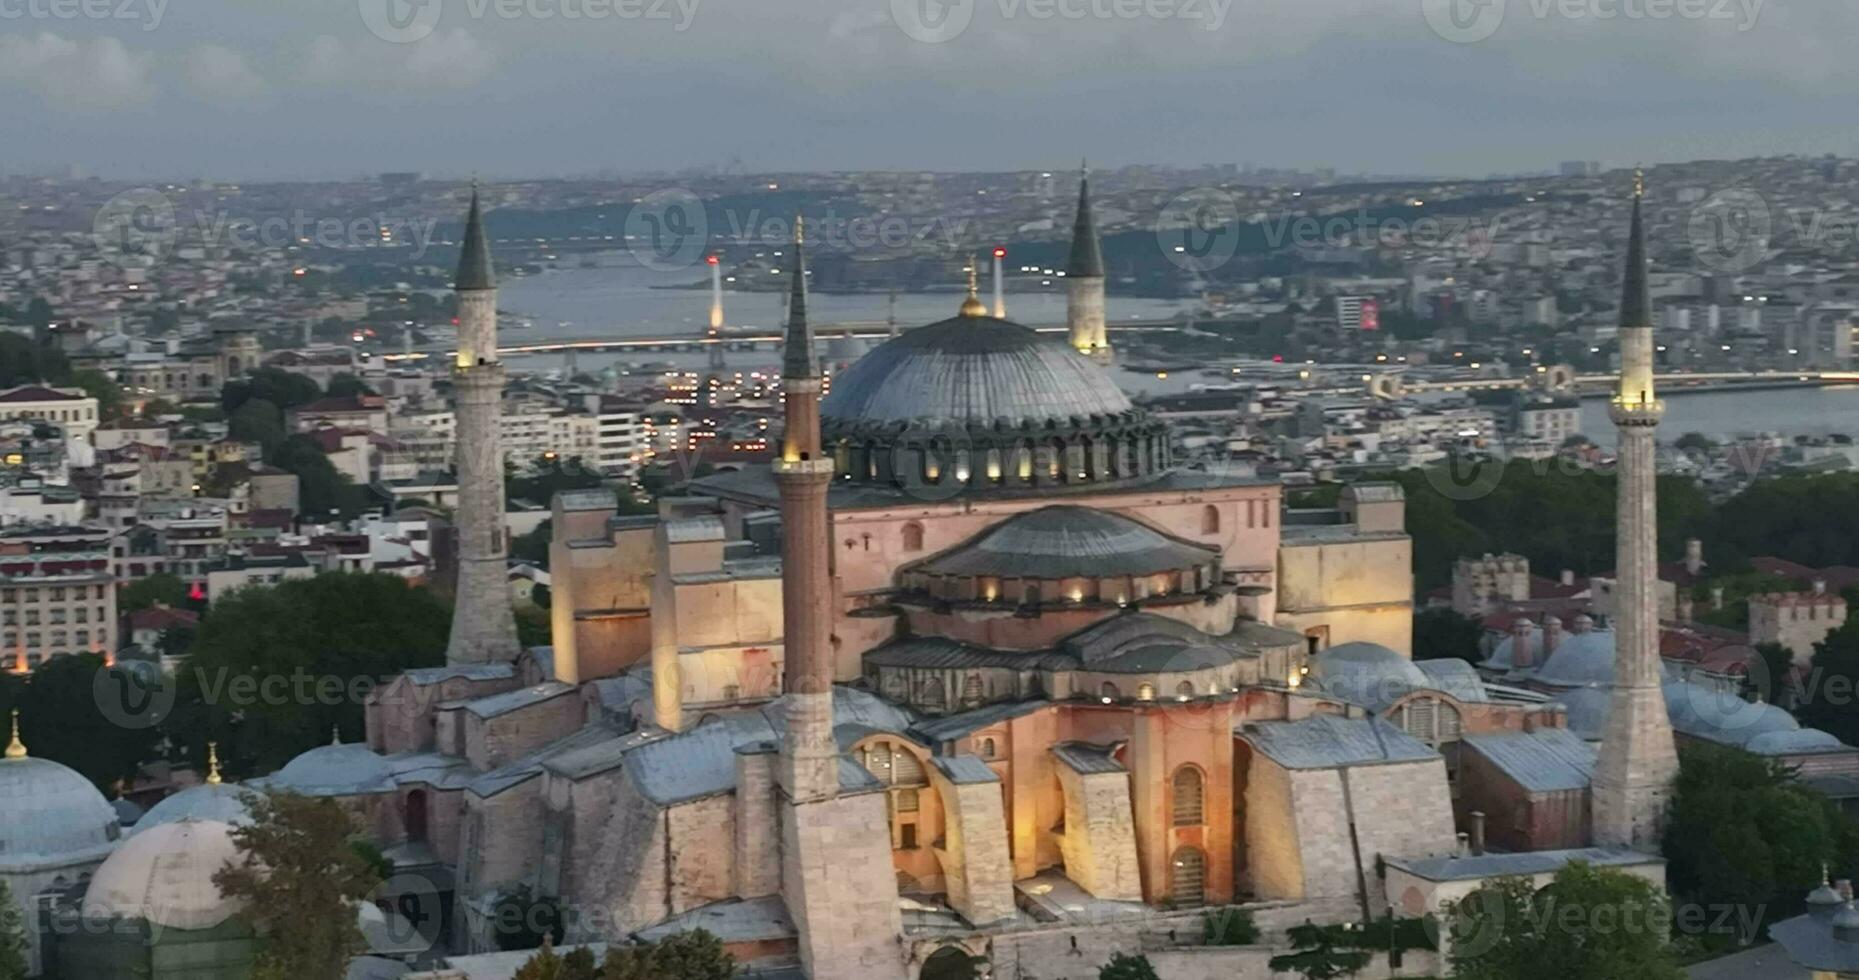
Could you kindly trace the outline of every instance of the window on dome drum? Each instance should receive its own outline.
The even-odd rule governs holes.
[[[1104,699],[1111,700],[1117,699],[1120,695],[1116,686],[1112,683],[1106,682],[1100,687],[1100,694]]]
[[[903,547],[906,552],[922,551],[924,545],[924,530],[922,524],[912,522],[905,525],[903,529]]]
[[[1177,685],[1176,691],[1177,696],[1183,699],[1188,699],[1194,697],[1195,691],[1192,682],[1184,681]]]
[[[1204,784],[1202,775],[1199,770],[1191,766],[1184,766],[1177,770],[1173,778],[1173,825],[1177,827],[1199,826],[1205,823],[1204,808]]]
[[[1137,699],[1145,701],[1150,701],[1155,700],[1156,690],[1153,684],[1147,683],[1139,684],[1137,691]]]
[[[1176,851],[1172,862],[1171,901],[1177,907],[1196,907],[1205,904],[1205,856],[1198,848],[1187,846]]]

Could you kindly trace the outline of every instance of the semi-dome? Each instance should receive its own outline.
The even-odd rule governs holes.
[[[1011,517],[968,543],[912,567],[911,572],[940,576],[995,576],[1005,578],[1061,579],[1077,577],[1140,576],[1203,567],[1220,560],[1219,551],[1175,539],[1126,516],[1085,507],[1054,505]]]
[[[1010,321],[981,315],[964,315],[914,329],[877,347],[835,377],[820,407],[823,439],[841,481],[916,491],[939,490],[943,495],[1036,489],[1045,492],[1152,477],[1171,467],[1167,427],[1132,403],[1102,367],[1063,344]]]
[[[1759,755],[1784,755],[1802,753],[1838,751],[1847,748],[1834,735],[1815,729],[1804,728],[1792,731],[1774,731],[1757,734],[1743,744],[1744,750]]]
[[[1664,685],[1663,692],[1673,727],[1682,733],[1728,745],[1742,746],[1765,734],[1797,734],[1802,730],[1799,724],[1787,711],[1770,704],[1747,701],[1735,692],[1691,682],[1674,682]]]
[[[224,897],[212,877],[223,868],[239,860],[239,851],[231,835],[233,827],[223,822],[188,818],[143,831],[122,845],[95,873],[82,904],[86,917],[137,919],[168,928],[195,930],[211,928],[225,922],[241,908],[241,902]]]
[[[0,760],[0,871],[18,871],[104,858],[121,834],[117,812],[89,780],[69,767],[47,760],[11,754]]]
[[[1312,658],[1309,664],[1309,680],[1323,693],[1379,712],[1412,691],[1434,689],[1434,683],[1410,659],[1387,647],[1369,642],[1352,642],[1331,647]]]
[[[912,422],[920,418],[989,423],[998,419],[1019,420],[1118,415],[1132,409],[1130,400],[1101,368],[1055,339],[1047,339],[1025,326],[998,318],[959,316],[908,331],[875,348],[834,379],[820,410],[825,421]]]

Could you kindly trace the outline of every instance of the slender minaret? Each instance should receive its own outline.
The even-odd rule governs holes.
[[[719,256],[713,254],[706,258],[711,274],[711,286],[712,300],[709,317],[709,326],[706,336],[708,352],[708,367],[713,373],[720,374],[726,369],[721,333],[725,321],[723,307],[723,291]]]
[[[833,597],[827,493],[834,469],[833,459],[822,451],[819,408],[823,384],[808,318],[802,226],[797,218],[783,357],[785,431],[780,458],[772,465],[781,509],[786,724],[776,757],[773,792],[739,783],[737,793],[751,806],[773,803],[782,838],[771,854],[780,864],[780,896],[795,926],[801,971],[813,980],[905,980],[896,876],[891,863],[891,826],[885,794],[861,788],[840,792],[840,755],[833,729]]]
[[[505,509],[500,423],[505,370],[497,354],[496,295],[489,244],[483,223],[478,193],[474,185],[455,284],[458,306],[458,348],[453,375],[457,423],[458,505],[455,518],[458,562],[454,616],[446,660],[454,664],[514,660],[520,652],[507,584]]]
[[[1004,276],[1003,265],[1006,252],[1005,248],[996,246],[992,251],[993,301],[992,316],[999,319],[1005,319],[1006,313],[1004,294]]]
[[[1658,851],[1666,806],[1677,771],[1675,744],[1663,695],[1659,642],[1655,451],[1657,429],[1665,408],[1654,392],[1654,350],[1642,209],[1644,176],[1636,174],[1619,335],[1621,370],[1619,387],[1608,409],[1617,429],[1617,593],[1620,612],[1615,632],[1616,670],[1607,725],[1592,780],[1593,837],[1597,845]]]
[[[1106,363],[1110,360],[1111,350],[1107,338],[1105,318],[1105,274],[1099,239],[1096,231],[1088,184],[1088,169],[1081,168],[1078,203],[1066,276],[1068,287],[1068,331],[1070,345],[1081,353]]]
[[[778,782],[792,802],[827,800],[838,794],[837,747],[833,736],[831,631],[832,617],[826,494],[834,468],[832,459],[822,452],[819,408],[822,380],[807,312],[803,227],[797,217],[783,356],[784,432],[781,457],[773,466],[782,517],[783,599],[788,730],[781,749]]]
[[[898,321],[896,311],[897,295],[895,283],[888,289],[887,302],[887,337],[893,339],[899,335]]]

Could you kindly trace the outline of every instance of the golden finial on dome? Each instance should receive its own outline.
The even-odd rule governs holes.
[[[988,316],[987,306],[978,298],[978,276],[976,258],[971,254],[967,269],[967,295],[959,311],[961,317],[979,318]]]
[[[1643,168],[1636,167],[1634,177],[1634,195],[1636,199],[1643,199],[1645,192],[1645,185],[1644,172]]]
[[[217,754],[217,743],[210,740],[207,744],[208,750],[208,771],[205,782],[209,785],[220,785],[222,781]]]
[[[337,746],[343,744],[341,741],[339,725],[332,725],[332,737],[331,746]]]
[[[794,230],[794,244],[799,245],[804,245],[804,221],[803,216],[797,213],[795,217]]]
[[[4,753],[6,759],[20,759],[28,757],[28,752],[20,738],[19,719],[19,711],[15,708],[11,714],[11,739]]]

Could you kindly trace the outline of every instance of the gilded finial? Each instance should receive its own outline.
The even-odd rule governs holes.
[[[1636,167],[1634,177],[1634,195],[1636,199],[1643,199],[1645,191],[1644,171],[1643,168]]]
[[[220,785],[222,781],[217,754],[217,742],[209,741],[207,745],[208,749],[208,771],[205,782],[209,785]]]
[[[967,295],[960,309],[961,317],[979,318],[987,316],[987,308],[978,297],[978,275],[976,258],[971,254],[967,267]]]
[[[28,756],[27,750],[20,738],[19,719],[19,711],[15,708],[11,714],[11,739],[4,753],[6,759],[22,759]]]
[[[804,245],[804,220],[802,216],[797,214],[795,218],[794,229],[794,244],[799,245]]]
[[[332,725],[332,740],[330,744],[334,746],[338,746],[342,744],[340,734],[339,725]]]

